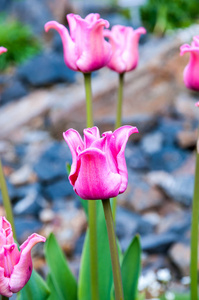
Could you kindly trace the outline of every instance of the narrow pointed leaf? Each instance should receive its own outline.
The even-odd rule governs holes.
[[[52,278],[50,274],[49,273],[46,280],[48,285],[48,286],[50,290],[50,294],[48,298],[48,300],[52,300],[59,299],[59,295],[58,295],[52,280]]]
[[[24,300],[36,300],[34,299],[41,300],[47,300],[50,294],[50,291],[46,283],[42,278],[37,272],[33,270],[31,277],[27,284],[24,287],[18,294],[19,299],[18,297],[17,299]]]
[[[110,293],[113,280],[112,274],[112,270],[110,252],[109,246],[108,237],[106,226],[103,209],[100,199],[97,203],[97,230],[98,264],[98,269],[99,291],[100,299],[106,300],[110,300]],[[78,294],[78,300],[91,300],[90,281],[90,271],[89,248],[89,232],[88,230],[85,239],[84,246],[81,263],[79,279]]]
[[[45,254],[48,266],[49,266],[51,279],[56,291],[59,300],[77,300],[77,284],[75,279],[71,271],[70,270],[66,260],[65,256],[62,251],[56,240],[55,236],[51,233],[48,238],[45,244]]]
[[[123,259],[121,269],[123,286],[124,294],[124,299],[127,300],[136,300],[138,288],[138,281],[140,273],[141,267],[141,250],[140,241],[138,236],[135,236],[125,253]]]

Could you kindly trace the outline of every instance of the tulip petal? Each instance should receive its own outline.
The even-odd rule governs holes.
[[[96,13],[91,13],[89,14],[85,17],[85,19],[86,21],[91,24],[91,27],[93,23],[95,23],[99,18],[100,20],[100,14]]]
[[[117,196],[119,192],[121,181],[121,176],[118,174],[111,172],[111,171],[107,162],[106,154],[100,150],[95,148],[89,148],[80,153],[79,157],[81,158],[81,166],[79,172],[79,174],[74,186],[74,189],[79,196],[83,199],[94,200],[101,199],[105,199]]]
[[[127,27],[125,42],[126,40],[126,46],[124,51],[122,55],[122,59],[126,62],[126,72],[130,71],[136,68],[138,61],[139,56],[138,47],[139,39],[141,34],[145,34],[146,33],[146,29],[142,27],[139,28],[135,30],[129,27],[129,28]]]
[[[7,49],[4,47],[0,47],[0,55],[3,53],[7,52]]]
[[[106,147],[104,151],[106,153],[107,161],[112,172],[115,173],[119,173],[118,167],[117,164],[117,156],[114,156],[111,150],[110,144],[112,143],[112,139],[114,139],[114,137],[113,132],[109,131],[110,132],[105,132],[101,135],[106,139]]]
[[[6,219],[5,217],[0,217],[0,232],[2,233],[2,238],[0,240],[0,246],[3,245],[8,244],[12,244],[14,242],[12,230],[11,225]],[[4,244],[4,240],[5,238],[6,240],[6,241]],[[3,239],[3,235],[4,237]]]
[[[10,297],[14,294],[10,291],[9,282],[9,278],[4,276],[4,270],[1,266],[0,268],[0,295],[2,295],[6,297]]]
[[[111,55],[111,45],[103,39],[103,28],[109,26],[108,21],[101,19],[97,19],[97,17],[89,16],[87,19],[83,19],[78,16],[74,16],[76,17],[76,38],[75,36],[76,45],[79,50],[80,55],[76,63],[80,71],[86,73],[94,71],[106,65],[110,59]],[[92,23],[88,23],[90,19],[92,19]]]
[[[32,265],[31,250],[33,246],[40,242],[45,242],[45,238],[37,234],[32,234],[20,247],[21,250],[20,254],[20,258],[18,264],[15,265],[13,271],[11,275],[9,284],[10,286],[10,290],[15,293],[22,289],[24,286],[28,281],[29,280],[32,273]]]
[[[139,38],[141,34],[145,34],[146,32],[145,28],[141,27],[135,30],[134,31],[132,27],[128,27],[120,25],[116,25],[112,27],[111,31],[105,30],[104,31],[104,36],[108,38],[112,46],[113,53],[109,62],[107,65],[109,68],[119,73],[122,73],[127,72],[132,70],[137,66],[139,53],[138,52],[138,48]]]
[[[77,131],[73,129],[70,129],[63,133],[63,136],[70,149],[72,156],[72,162],[71,169],[69,177],[69,180],[72,185],[74,185],[78,175],[80,165],[80,161],[79,161],[77,149],[78,149],[79,146],[81,152],[84,148],[84,144],[80,135]]]
[[[63,45],[64,57],[65,64],[70,68],[75,71],[78,71],[77,64],[76,66],[76,61],[78,58],[78,54],[75,48],[75,44],[73,40],[71,38],[66,27],[59,23],[55,21],[50,21],[45,24],[45,30],[47,33],[49,29],[53,29],[57,30],[61,37]]]
[[[128,181],[128,175],[126,163],[124,154],[125,150],[126,144],[130,135],[134,133],[138,133],[138,129],[136,127],[132,127],[132,126],[127,125],[119,128],[114,131],[113,134],[114,138],[111,139],[110,144],[110,149],[112,152],[114,158],[115,156],[117,160],[118,170],[119,174],[121,175],[122,181],[120,188],[119,193],[123,193],[126,189]]]
[[[113,32],[109,30],[104,30],[104,36],[108,38],[110,43],[112,47],[112,54],[111,58],[108,63],[107,66],[111,69],[119,73],[124,73],[125,71],[126,65],[122,58],[121,57],[123,48],[119,42],[120,41],[121,43],[121,39],[119,38],[117,38],[117,32],[115,35],[111,33]],[[112,29],[113,31],[115,26],[116,27],[117,25],[112,27]]]
[[[191,46],[187,44],[182,45],[180,48],[180,54],[181,56],[188,52],[190,53],[190,60],[187,66],[185,67],[183,75],[184,79],[184,82],[187,88],[195,90],[199,90],[199,78],[198,74],[199,66],[199,47],[195,41],[197,41],[197,39],[195,39]]]
[[[100,138],[100,135],[99,130],[95,125],[95,127],[84,129],[83,134],[84,132],[84,140],[85,148],[86,148],[90,147],[93,142]]]

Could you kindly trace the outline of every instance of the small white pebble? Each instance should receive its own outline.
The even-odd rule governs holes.
[[[162,282],[169,282],[171,279],[171,274],[169,269],[165,268],[163,269],[159,269],[157,272],[157,279]]]
[[[152,271],[150,271],[144,275],[141,275],[139,279],[138,287],[139,291],[143,291],[144,290],[148,287],[156,280],[156,276],[154,272]]]
[[[175,294],[171,292],[167,291],[165,294],[165,296],[166,300],[175,300]]]
[[[186,276],[181,279],[181,283],[184,285],[189,285],[190,283],[190,277],[188,276]]]

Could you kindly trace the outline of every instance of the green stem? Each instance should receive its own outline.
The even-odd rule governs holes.
[[[84,73],[84,80],[86,96],[86,106],[87,122],[87,127],[93,127],[93,116],[92,99],[91,82],[91,73]]]
[[[96,211],[96,202],[92,200],[88,200],[88,221],[89,225],[90,243],[90,263],[91,285],[91,299],[94,300],[99,300],[98,276],[98,266],[97,261],[98,263],[97,250],[97,232]],[[92,101],[91,80],[91,74],[89,73],[84,73],[84,78],[86,97],[86,102],[87,122],[87,126],[88,128],[93,126],[93,116]]]
[[[192,208],[192,215],[191,236],[191,255],[190,270],[191,284],[190,286],[191,300],[197,300],[198,298],[198,234],[199,232],[198,228],[199,212],[199,181],[199,155],[198,150],[197,148],[196,161],[195,177],[194,192]]]
[[[115,125],[115,129],[119,128],[121,126],[122,112],[123,93],[124,79],[124,74],[126,73],[121,73],[123,74],[119,74],[119,82],[118,93],[117,108],[116,121]]]
[[[122,119],[122,112],[123,94],[124,78],[124,74],[126,73],[121,73],[123,74],[119,74],[119,83],[118,92],[117,109],[116,116],[115,129],[121,127]],[[116,217],[117,201],[117,197],[115,197],[114,196],[112,206],[113,216],[114,224],[115,222]]]
[[[10,223],[12,227],[13,235],[13,236],[16,241],[16,233],[15,228],[13,215],[12,210],[12,208],[9,196],[7,187],[2,165],[1,160],[0,161],[0,184],[3,201],[3,203],[6,213],[6,217],[7,219]],[[6,297],[5,299],[7,299]]]
[[[115,291],[115,300],[124,300],[121,273],[119,261],[118,251],[117,249],[116,238],[114,228],[114,224],[112,216],[112,212],[109,199],[102,200],[102,202],[104,211],[107,229],[109,241],[110,250],[112,266]]]

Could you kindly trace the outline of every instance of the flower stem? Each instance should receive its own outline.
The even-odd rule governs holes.
[[[86,106],[87,122],[87,126],[88,128],[93,126],[93,116],[92,99],[91,82],[91,73],[84,73],[84,80],[86,96]]]
[[[9,300],[9,298],[5,296],[2,296],[1,300]]]
[[[97,245],[97,233],[96,202],[92,200],[88,200],[88,221],[89,225],[90,245],[90,263],[91,285],[91,299],[94,300],[99,300],[98,276],[98,266]],[[89,73],[84,73],[84,78],[86,97],[86,102],[87,122],[87,126],[88,128],[93,126],[93,116],[92,101],[91,80],[91,74]]]
[[[124,74],[126,73],[121,73],[123,74],[119,74],[119,85],[118,92],[117,109],[117,113],[116,118],[115,129],[119,128],[121,126],[122,112],[123,95],[124,78]]]
[[[115,235],[113,218],[112,216],[112,212],[109,199],[102,200],[102,202],[104,211],[107,229],[108,234],[109,242],[111,257],[113,276],[115,291],[115,300],[124,300],[121,273],[119,261],[119,259]]]
[[[122,116],[122,112],[123,94],[124,78],[124,74],[126,73],[121,73],[123,74],[119,74],[119,81],[118,94],[117,107],[116,120],[115,125],[115,129],[119,128],[121,126],[122,120],[121,122]],[[114,197],[113,200],[112,208],[113,214],[113,219],[115,223],[116,215],[117,201],[117,197]]]
[[[6,183],[5,176],[4,176],[2,164],[1,159],[0,160],[0,186],[3,200],[3,204],[6,212],[6,217],[8,221],[9,221],[12,227],[13,235],[13,236],[16,241],[16,233],[15,229],[14,220],[13,216],[11,203],[10,200]],[[6,297],[5,299],[7,299]]]
[[[196,160],[195,177],[194,192],[192,208],[192,215],[191,236],[191,252],[190,273],[191,281],[190,288],[190,292],[191,300],[197,300],[198,298],[198,237],[199,229],[198,231],[199,210],[199,159],[199,149],[197,149]]]

